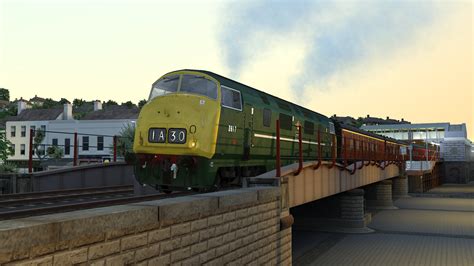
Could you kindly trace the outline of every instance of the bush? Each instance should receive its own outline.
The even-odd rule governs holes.
[[[8,162],[3,163],[5,164],[0,164],[0,173],[17,173],[17,166],[15,164]]]

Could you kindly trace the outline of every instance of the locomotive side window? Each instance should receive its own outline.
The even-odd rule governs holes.
[[[304,124],[304,134],[308,134],[310,135],[314,134],[314,123],[313,123],[309,121],[305,121]]]
[[[153,84],[152,89],[149,96],[149,101],[156,97],[164,95],[170,93],[176,92],[178,88],[179,82],[179,75],[172,75],[164,77]]]
[[[217,87],[216,83],[202,76],[190,75],[183,75],[180,90],[180,92],[186,92],[206,96],[213,99],[217,99]]]
[[[272,113],[270,109],[264,108],[263,111],[263,125],[266,127],[270,127],[271,125],[271,117]]]
[[[290,130],[291,132],[292,128],[292,116],[287,115],[282,113],[279,114],[280,125],[281,129]]]
[[[233,109],[241,111],[242,109],[242,104],[241,95],[240,91],[224,86],[221,86],[221,93],[222,97],[221,102],[222,106]]]

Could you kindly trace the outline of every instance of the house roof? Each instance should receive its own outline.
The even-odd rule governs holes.
[[[63,110],[62,108],[56,108],[52,109],[29,109],[23,110],[20,114],[16,116],[12,116],[7,119],[7,121],[40,121],[55,120],[59,117],[58,116],[62,114]]]
[[[117,106],[107,106],[106,108],[86,114],[85,116],[80,119],[83,120],[99,120],[120,119],[136,119],[138,118],[139,110],[137,107]]]

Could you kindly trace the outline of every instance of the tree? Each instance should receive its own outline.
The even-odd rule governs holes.
[[[0,135],[0,160],[4,163],[5,163],[9,156],[13,154],[13,150],[11,144],[11,142],[6,138],[6,134],[5,132],[1,132]]]
[[[86,102],[82,99],[77,99],[77,98],[73,100],[73,106],[79,107],[77,106],[81,106]]]
[[[57,102],[50,98],[46,98],[41,107],[43,109],[48,109],[60,106],[59,102]]]
[[[42,143],[45,137],[45,133],[44,131],[39,129],[40,130],[36,130],[36,133],[33,140],[33,148],[37,157],[41,161],[45,159],[48,157],[56,159],[59,159],[63,157],[64,153],[62,149],[60,147],[56,146],[51,146],[46,149],[46,153],[44,150],[44,146]]]
[[[59,102],[59,104],[63,105],[66,104],[71,103],[65,98],[61,98]]]
[[[42,143],[45,137],[45,133],[43,130],[39,129],[37,129],[35,135],[33,139],[33,150],[34,150],[36,155],[40,161],[45,159],[46,157],[46,155],[43,147],[41,143]]]
[[[125,107],[131,108],[135,106],[136,105],[131,102],[131,101],[127,101],[127,102],[120,104],[123,106],[127,106]]]
[[[138,106],[140,110],[147,102],[144,98],[142,101],[141,99],[138,103]]]
[[[112,100],[108,100],[105,104],[105,105],[110,106],[114,105],[118,105],[118,103]]]
[[[62,158],[64,154],[63,150],[60,147],[56,146],[51,146],[47,148],[47,153],[50,158],[54,158],[54,159],[58,160]]]
[[[127,124],[127,125],[123,127],[117,137],[117,154],[126,158],[126,160],[129,154],[133,154],[133,145],[135,132],[135,128],[132,124]],[[113,151],[113,147],[111,150]]]
[[[0,100],[9,101],[10,101],[10,97],[9,90],[4,88],[0,88]]]

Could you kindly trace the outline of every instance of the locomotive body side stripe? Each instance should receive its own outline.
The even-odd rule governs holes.
[[[261,134],[255,133],[254,136],[258,138],[271,139],[276,140],[276,136]],[[280,137],[280,140],[283,141],[293,142],[298,143],[298,140],[294,139],[287,138],[283,137]],[[312,144],[316,145],[319,143],[317,142],[302,140],[302,143],[307,144]],[[325,143],[321,143],[322,146],[326,146],[326,144]]]

